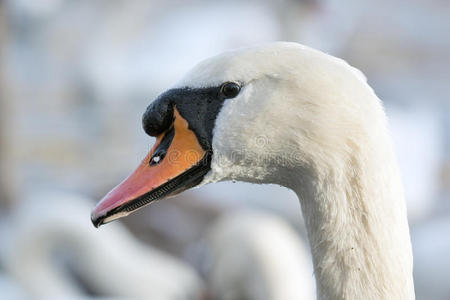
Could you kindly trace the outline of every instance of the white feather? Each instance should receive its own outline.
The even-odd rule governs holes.
[[[409,232],[401,182],[384,111],[380,101],[368,85],[362,73],[341,60],[302,45],[279,42],[264,46],[231,51],[206,60],[193,69],[177,86],[200,87],[217,85],[228,80],[242,82],[242,90],[236,98],[226,100],[216,120],[213,137],[213,155],[212,168],[202,184],[232,179],[259,183],[276,183],[290,188],[296,192],[300,200],[311,246],[319,299],[413,299],[412,260]]]

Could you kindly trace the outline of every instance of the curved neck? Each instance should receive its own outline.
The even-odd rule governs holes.
[[[412,254],[401,181],[399,177],[393,152],[389,149],[374,154],[372,146],[370,155],[361,155],[364,149],[357,151],[340,163],[336,161],[328,165],[317,166],[309,172],[298,170],[296,182],[290,183],[300,200],[310,242],[319,299],[414,299],[414,292],[412,274]]]

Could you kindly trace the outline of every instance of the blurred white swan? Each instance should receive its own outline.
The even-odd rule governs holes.
[[[203,288],[202,283],[194,269],[175,258],[155,249],[140,243],[120,224],[106,227],[100,231],[93,229],[88,217],[92,203],[85,198],[63,193],[42,193],[31,197],[16,207],[6,226],[0,226],[5,230],[1,236],[0,260],[5,269],[32,298],[57,299],[83,299],[88,294],[136,299],[177,300],[200,299]]]
[[[298,300],[315,299],[315,287],[313,275],[313,270],[309,253],[305,249],[297,233],[281,219],[268,213],[250,212],[242,212],[223,216],[208,232],[206,240],[210,260],[207,272],[208,283],[213,295],[213,299],[222,300],[234,300],[238,299],[255,300]]]

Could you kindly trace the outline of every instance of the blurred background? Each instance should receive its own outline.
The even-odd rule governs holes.
[[[415,259],[415,280],[417,299],[450,299],[450,83],[450,2],[445,0],[362,1],[358,0],[196,1],[144,1],[0,0],[0,262],[0,299],[240,299],[314,299],[313,275],[299,202],[290,190],[275,186],[257,186],[241,183],[221,183],[186,192],[174,198],[153,204],[130,217],[96,230],[90,223],[90,210],[99,199],[133,170],[155,141],[141,130],[141,116],[148,104],[160,93],[172,85],[200,60],[228,49],[280,40],[300,42],[344,59],[364,72],[370,84],[386,105],[404,180]]]

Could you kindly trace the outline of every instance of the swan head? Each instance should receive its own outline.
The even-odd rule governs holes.
[[[345,160],[352,146],[352,141],[360,138],[359,134],[383,116],[378,101],[361,101],[373,93],[362,74],[341,60],[318,51],[295,43],[276,42],[265,46],[232,51],[207,59],[196,66],[176,85],[162,94],[149,105],[143,116],[143,126],[146,133],[157,138],[155,145],[133,173],[104,197],[95,208],[91,217],[95,227],[128,214],[152,201],[176,194],[188,188],[216,181],[237,180],[259,183],[275,183],[290,187],[294,184],[290,176],[292,172],[308,174]]]

